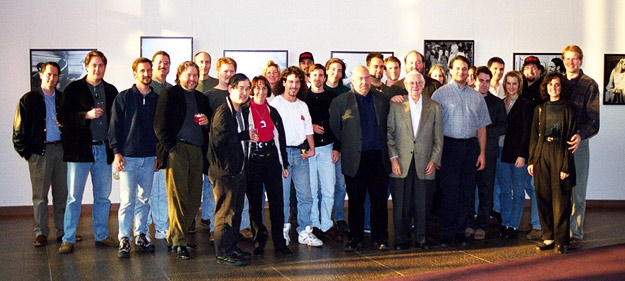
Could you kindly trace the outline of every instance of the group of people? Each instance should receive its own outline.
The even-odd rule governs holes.
[[[262,218],[266,195],[269,207],[272,239],[276,254],[290,256],[291,215],[297,218],[297,243],[315,247],[323,246],[323,239],[342,240],[342,232],[349,232],[345,251],[356,251],[363,245],[365,229],[369,229],[375,248],[388,251],[388,195],[392,195],[395,250],[411,248],[412,232],[417,247],[429,248],[428,225],[435,193],[441,198],[436,213],[442,229],[441,245],[466,244],[470,238],[484,239],[490,214],[501,212],[501,237],[513,237],[520,227],[526,191],[532,199],[532,233],[543,241],[537,248],[565,253],[568,247],[580,247],[582,239],[589,154],[588,139],[599,131],[598,85],[581,71],[583,52],[573,44],[562,51],[566,74],[538,72],[539,58],[526,57],[522,73],[513,70],[504,75],[505,61],[495,57],[469,75],[470,61],[460,54],[449,60],[450,81],[444,84],[424,74],[424,56],[412,50],[403,58],[406,74],[400,79],[401,60],[374,52],[367,55],[366,64],[352,69],[352,90],[341,83],[347,69],[341,59],[331,58],[325,65],[317,64],[309,51],[299,55],[299,65],[280,70],[278,65],[269,60],[262,74],[251,79],[237,71],[236,61],[225,56],[216,62],[217,78],[210,77],[211,56],[205,52],[196,53],[193,61],[183,62],[177,69],[175,86],[166,82],[170,64],[169,54],[159,50],[152,59],[138,58],[131,65],[136,84],[120,93],[103,79],[108,60],[101,51],[92,51],[85,57],[86,77],[69,84],[62,92],[56,88],[60,68],[56,62],[46,62],[40,70],[41,87],[25,94],[18,103],[14,124],[13,140],[16,151],[28,161],[32,183],[36,247],[47,245],[47,193],[52,188],[55,225],[60,254],[71,253],[82,238],[76,233],[87,175],[91,174],[93,189],[93,225],[96,246],[118,247],[118,257],[129,258],[133,239],[137,251],[154,251],[148,225],[153,221],[156,239],[166,239],[168,248],[182,259],[189,259],[188,247],[196,246],[187,233],[193,232],[200,204],[202,224],[210,227],[218,264],[246,265],[253,254],[238,247],[242,217],[249,216],[255,256],[262,256],[269,234]],[[113,170],[120,180],[119,232],[116,240],[109,235],[108,220]],[[349,197],[347,223],[343,205],[346,193]]]

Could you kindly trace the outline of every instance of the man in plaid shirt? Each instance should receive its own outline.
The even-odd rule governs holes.
[[[567,81],[568,79],[572,86],[572,92],[569,101],[575,110],[577,126],[578,130],[568,143],[574,155],[576,171],[576,180],[577,184],[573,190],[573,209],[571,217],[571,235],[570,248],[580,248],[583,237],[583,226],[589,165],[589,139],[598,133],[599,129],[599,88],[597,83],[591,78],[583,73],[581,66],[583,62],[583,52],[579,46],[575,45],[569,45],[564,48],[562,52],[562,58],[565,64]]]

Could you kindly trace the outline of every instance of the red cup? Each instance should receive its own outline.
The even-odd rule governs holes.
[[[194,122],[198,123],[198,125],[201,121],[201,117],[202,115],[200,113],[196,113],[194,116]]]

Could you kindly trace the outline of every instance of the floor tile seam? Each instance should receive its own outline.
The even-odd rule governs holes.
[[[271,266],[272,269],[282,276],[288,280],[293,280],[287,276],[278,269],[274,266]]]
[[[401,277],[405,277],[406,276],[402,273],[390,267],[389,267],[382,263],[376,260],[375,260],[368,256],[363,254],[360,252],[356,251],[356,253],[362,257],[363,257],[380,265],[388,270],[397,274]]]
[[[459,252],[460,252],[467,255],[477,259],[485,262],[489,264],[493,263],[493,261],[488,260],[476,255],[475,255],[463,250],[459,250]]]
[[[49,276],[49,280],[53,280],[52,271],[52,266],[50,256],[50,247],[46,247],[46,251],[47,261]],[[54,251],[55,254],[58,254],[56,253],[58,252]]]

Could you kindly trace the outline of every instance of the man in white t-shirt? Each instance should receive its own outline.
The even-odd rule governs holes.
[[[284,202],[284,212],[285,222],[289,221],[290,184],[292,180],[295,187],[297,201],[298,243],[318,247],[324,244],[312,233],[313,229],[311,220],[312,198],[310,183],[308,158],[314,156],[315,152],[312,122],[307,105],[297,97],[306,92],[304,73],[298,68],[293,66],[284,70],[281,76],[281,82],[276,87],[277,92],[282,94],[272,100],[271,105],[276,108],[282,118],[285,132],[290,174],[283,180]],[[290,223],[285,223],[283,231],[288,246],[290,239],[288,235],[290,228]]]

